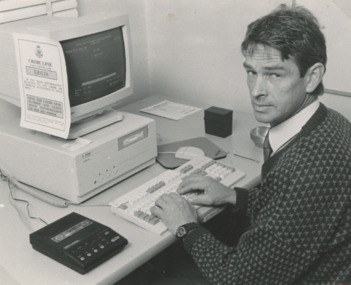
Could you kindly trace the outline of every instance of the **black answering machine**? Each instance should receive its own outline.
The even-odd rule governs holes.
[[[52,258],[57,261],[82,274],[86,273],[121,251],[128,242],[125,238],[108,227],[76,213],[72,213],[46,226],[41,229],[30,234],[30,242],[34,249]]]

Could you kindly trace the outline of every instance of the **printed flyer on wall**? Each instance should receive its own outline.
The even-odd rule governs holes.
[[[19,81],[21,100],[21,127],[24,127],[64,138],[68,137],[71,121],[70,107],[68,93],[68,87],[65,61],[61,45],[57,42],[46,38],[29,36],[15,33],[14,37],[18,67]]]

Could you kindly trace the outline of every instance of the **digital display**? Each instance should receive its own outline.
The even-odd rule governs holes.
[[[85,219],[79,223],[60,233],[51,238],[53,241],[57,242],[57,243],[62,241],[76,233],[90,225],[94,223],[93,222],[89,220]]]
[[[124,87],[126,83],[126,63],[125,46],[123,36],[122,27],[117,28],[81,37],[63,41],[61,43],[65,57],[68,79],[69,98],[71,107],[95,100],[110,94]]]

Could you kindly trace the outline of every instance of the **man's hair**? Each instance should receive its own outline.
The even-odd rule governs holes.
[[[244,56],[253,54],[256,46],[261,45],[279,50],[283,61],[292,57],[295,61],[298,67],[301,77],[304,76],[309,68],[316,63],[321,63],[326,67],[327,60],[325,38],[320,29],[318,21],[310,11],[300,6],[290,8],[283,4],[279,6],[280,7],[267,15],[249,24],[245,38],[241,45],[241,49]],[[322,81],[311,94],[314,95],[322,95],[324,90]]]

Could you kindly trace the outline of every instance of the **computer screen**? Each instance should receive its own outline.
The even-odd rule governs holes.
[[[122,27],[112,29],[89,35],[60,42],[64,52],[67,69],[69,94],[70,103],[71,107],[95,100],[117,91],[125,87],[126,81],[126,67],[125,48]]]
[[[3,87],[0,93],[1,98],[20,107],[20,95],[15,49],[13,45],[12,33],[22,33],[37,36],[46,37],[59,42],[62,48],[65,60],[72,126],[77,128],[80,122],[84,122],[85,126],[89,125],[88,133],[111,123],[112,113],[106,114],[111,110],[115,111],[116,107],[127,97],[133,94],[132,67],[132,58],[129,19],[127,15],[121,15],[105,12],[73,18],[38,17],[0,27],[0,38],[6,47],[0,50],[0,61],[4,63],[0,69],[4,71],[0,82]],[[86,131],[81,131],[78,135],[84,135]],[[104,121],[104,114],[107,119]]]

